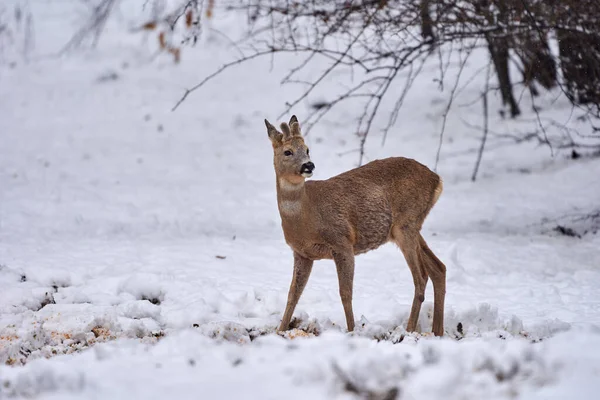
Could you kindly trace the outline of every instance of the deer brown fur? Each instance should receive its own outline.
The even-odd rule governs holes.
[[[336,265],[339,283],[339,290],[349,332],[355,328],[352,305],[354,266],[354,256],[375,249],[390,241],[395,242],[400,248],[412,273],[415,291],[407,327],[408,331],[415,331],[428,279],[433,281],[434,298],[433,333],[437,336],[443,336],[443,322],[446,268],[429,248],[420,233],[424,220],[441,194],[443,186],[441,178],[425,166],[414,160],[398,157],[374,161],[326,180],[304,180],[311,175],[314,165],[310,160],[308,149],[301,135],[297,118],[293,115],[289,124],[281,123],[281,133],[265,119],[267,131],[274,150],[274,164],[277,182],[277,198],[285,240],[294,252],[294,270],[286,307],[279,330],[283,331],[288,329],[294,310],[307,282],[315,260],[333,259]]]

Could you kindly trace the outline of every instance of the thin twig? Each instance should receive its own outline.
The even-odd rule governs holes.
[[[386,127],[384,128],[382,142],[382,146],[384,146],[387,138],[388,133],[391,128],[395,123],[399,114],[401,108],[407,95],[415,80],[421,72],[426,61],[425,58],[417,69],[417,70],[413,75],[413,64],[411,63],[410,67],[409,76],[407,77],[407,81],[401,94],[397,101],[391,114]]]
[[[532,89],[530,89],[530,94],[532,106],[532,108],[536,116],[536,119],[539,127],[543,134],[545,139],[545,143],[549,146],[550,152],[552,157],[554,157],[554,150],[552,144],[548,138],[547,132],[544,125],[541,120],[540,116],[539,111],[535,103],[534,97],[532,92]]]
[[[488,120],[489,116],[488,107],[488,89],[489,85],[491,61],[490,60],[486,73],[486,82],[484,90],[482,94],[483,112],[483,134],[482,139],[477,158],[471,180],[475,182],[479,168],[484,150],[488,134]]]
[[[266,50],[264,51],[258,52],[250,55],[225,64],[211,74],[205,77],[201,82],[190,88],[185,90],[184,94],[182,96],[173,107],[171,111],[175,111],[183,101],[187,98],[189,94],[198,89],[208,82],[210,80],[233,66],[238,65],[245,62],[274,52],[274,50]]]

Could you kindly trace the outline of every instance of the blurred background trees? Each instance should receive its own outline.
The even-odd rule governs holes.
[[[362,100],[356,131],[361,138],[360,161],[363,155],[365,142],[384,97],[394,97],[395,106],[384,129],[384,137],[394,123],[406,95],[427,61],[437,59],[439,70],[439,88],[450,87],[450,98],[444,118],[444,123],[460,81],[464,66],[475,49],[486,48],[489,55],[489,67],[495,76],[495,82],[489,83],[489,73],[482,89],[486,92],[499,92],[504,106],[500,113],[514,119],[522,113],[521,96],[515,94],[515,87],[526,89],[532,98],[532,111],[537,114],[538,110],[534,100],[542,91],[559,90],[568,98],[573,107],[584,111],[595,132],[599,131],[592,120],[600,117],[600,2],[593,0],[355,0],[315,0],[301,1],[279,0],[242,0],[223,2],[224,9],[242,11],[247,15],[249,34],[243,41],[251,49],[240,58],[218,70],[211,78],[229,67],[260,56],[272,56],[278,53],[304,53],[304,59],[290,70],[283,83],[301,83],[306,88],[299,97],[288,103],[283,115],[309,96],[325,81],[339,70],[351,70],[353,84],[332,98],[314,103],[311,114],[303,117],[307,131],[332,109],[349,100]],[[307,79],[304,71],[311,67],[317,57],[324,57],[330,61],[329,67]],[[183,1],[181,8],[198,11],[205,4],[198,1]],[[401,79],[404,83],[404,90],[389,92],[393,82]],[[549,143],[545,133],[545,127],[538,115],[540,133],[538,139]],[[458,69],[451,82],[446,82],[450,65]],[[204,84],[204,80],[185,93],[184,97]]]
[[[360,138],[360,162],[363,157],[365,142],[384,99],[395,102],[383,131],[384,137],[394,124],[407,94],[426,63],[437,63],[439,90],[451,92],[444,114],[440,140],[441,147],[446,118],[462,79],[479,81],[485,93],[499,93],[503,106],[499,113],[509,119],[523,114],[522,95],[525,90],[531,99],[531,109],[539,122],[538,140],[550,145],[534,99],[545,91],[554,91],[565,96],[574,108],[584,112],[577,117],[588,119],[594,133],[599,132],[600,104],[600,2],[595,0],[264,0],[147,0],[138,4],[150,15],[131,28],[131,32],[150,32],[157,42],[159,51],[169,54],[175,63],[179,62],[185,45],[193,45],[202,34],[203,24],[217,12],[243,12],[247,17],[248,35],[234,44],[241,55],[184,93],[182,101],[192,92],[225,70],[258,57],[272,57],[283,52],[303,55],[302,60],[288,72],[282,83],[300,83],[304,89],[298,97],[287,103],[282,115],[287,114],[341,70],[352,75],[350,86],[321,101],[313,101],[310,114],[302,116],[306,133],[333,109],[352,100],[357,113],[356,133]],[[63,51],[96,45],[108,18],[122,0],[80,0],[88,6],[89,16],[78,27]],[[5,5],[0,11],[0,45],[5,47],[17,30],[32,29],[32,20],[23,11],[23,7],[11,9]],[[462,77],[463,68],[475,51],[480,49],[488,52],[488,64],[480,67],[480,77]],[[317,74],[310,70],[318,58],[327,60],[330,64]],[[575,146],[572,140],[558,146]],[[395,89],[399,83],[403,90]]]

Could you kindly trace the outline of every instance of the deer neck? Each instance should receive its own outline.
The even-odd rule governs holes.
[[[304,180],[299,183],[292,183],[278,176],[277,179],[277,197],[280,214],[283,219],[298,219],[302,214],[303,209],[305,209],[304,204],[306,200],[306,192]]]

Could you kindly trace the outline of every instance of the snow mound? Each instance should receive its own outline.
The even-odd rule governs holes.
[[[35,364],[27,373],[21,373],[21,371],[9,375],[9,377],[2,380],[2,389],[1,393],[8,397],[12,397],[35,398],[45,394],[66,393],[77,394],[82,392],[86,386],[86,377],[84,372],[75,368],[71,369],[56,369],[51,363],[41,359],[40,362]]]
[[[418,341],[396,344],[328,331],[317,337],[290,341],[272,333],[241,344],[238,338],[247,338],[240,325],[223,323],[201,328],[178,331],[152,346],[132,340],[98,344],[93,351],[62,357],[51,364],[49,360],[35,360],[20,368],[0,366],[2,395],[31,396],[58,391],[63,394],[76,393],[80,397],[97,396],[109,398],[119,393],[143,394],[148,398],[162,398],[169,395],[184,399],[193,398],[201,392],[204,396],[230,398],[251,392],[253,397],[274,398],[285,387],[287,397],[293,399],[310,398],[359,398],[382,399],[409,398],[430,399],[499,398],[547,398],[548,393],[563,394],[573,391],[580,398],[590,399],[596,384],[590,385],[590,378],[597,374],[598,356],[585,350],[600,347],[600,331],[586,330],[577,334],[561,333],[543,342],[534,344],[523,338],[504,340],[493,338],[466,338],[460,341],[444,338],[425,337]],[[176,382],[160,379],[165,370],[178,375]],[[114,376],[119,376],[120,385],[114,386]],[[588,385],[572,386],[583,379]],[[217,336],[212,339],[206,336],[218,331]]]
[[[154,274],[135,274],[124,280],[119,289],[119,293],[126,293],[132,295],[135,299],[142,300],[146,300],[155,305],[159,305],[165,300],[165,292],[164,292],[160,277]]]

